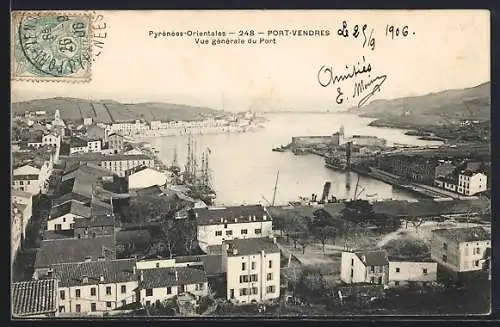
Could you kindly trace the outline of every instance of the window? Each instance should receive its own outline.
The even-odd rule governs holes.
[[[370,279],[370,283],[373,284],[374,284],[375,280],[376,279],[372,276]]]
[[[370,266],[370,270],[371,272],[375,272],[375,266]]]
[[[353,268],[352,270],[351,268],[351,278],[353,278],[354,272]]]
[[[65,312],[65,307],[66,306],[63,305],[59,306],[59,312]]]
[[[111,286],[107,286],[106,289],[106,295],[111,295]]]
[[[201,284],[197,284],[195,287],[195,290],[200,291],[204,290],[203,289],[203,283],[199,283]]]
[[[447,262],[447,256],[445,255],[442,256],[442,261],[445,262]]]
[[[122,306],[125,306],[127,304],[126,301],[127,300],[122,300],[121,302]]]
[[[395,281],[394,284],[395,286],[399,286],[400,284],[400,282],[399,281]]]
[[[216,231],[215,234],[215,236],[222,236],[222,231]]]
[[[476,254],[480,254],[481,251],[479,247],[477,248],[476,249]]]
[[[70,223],[70,229],[74,229],[74,223]]]
[[[262,233],[262,229],[255,229],[255,234],[261,234]]]
[[[241,288],[240,291],[240,296],[243,296],[248,295],[247,292],[247,288]]]
[[[226,230],[226,235],[232,235],[232,230]]]
[[[227,228],[227,224],[224,224],[224,228]]]
[[[351,259],[351,266],[354,266],[354,259]]]
[[[272,260],[269,260],[268,265],[269,268],[272,268]]]
[[[247,229],[242,229],[241,232],[242,235],[246,235],[247,233]]]
[[[398,273],[400,272],[400,268],[398,266],[396,269],[395,267],[395,272]]]
[[[75,292],[75,296],[76,298],[80,298],[80,289],[76,289]]]
[[[126,293],[126,285],[121,285],[121,292],[122,294]]]
[[[150,301],[146,301],[146,306],[148,306],[148,308],[151,304],[151,302]]]
[[[268,273],[267,276],[267,281],[271,281],[273,276],[272,273]]]
[[[271,286],[268,286],[267,289],[267,293],[270,294],[274,293],[275,292],[275,288],[272,284]]]
[[[111,308],[112,307],[112,303],[108,301],[107,303],[106,301],[106,306],[107,308]]]
[[[79,313],[80,311],[81,313],[81,305],[80,304],[76,304],[75,307],[75,311]]]
[[[443,243],[443,250],[447,250],[447,243]]]
[[[94,287],[93,286],[90,290],[91,296],[96,296],[96,288]]]
[[[146,289],[146,296],[152,296],[153,295],[153,291],[150,287],[149,289]]]
[[[242,270],[243,272],[246,268],[246,266],[244,262],[242,264]]]
[[[251,294],[257,295],[258,293],[258,288],[256,287],[252,287],[251,292]]]
[[[253,282],[257,282],[258,280],[258,276],[257,274],[254,274],[250,275],[250,281]]]
[[[156,263],[156,268],[159,268],[160,266],[160,264],[158,263]]]
[[[65,292],[66,291],[62,290],[60,292],[60,298],[61,300],[65,300]]]
[[[256,263],[255,262],[251,262],[251,269],[254,270],[256,266]]]
[[[479,267],[479,260],[475,260],[474,263],[474,265],[475,267]]]
[[[59,231],[62,230],[62,225],[60,224],[56,224],[55,226],[55,230]]]
[[[63,222],[66,222],[66,218],[64,216],[63,218]]]
[[[427,268],[423,268],[423,274],[426,275],[428,274],[428,269]]]
[[[249,275],[240,275],[240,283],[245,283],[249,282]]]
[[[96,310],[96,303],[91,303],[91,312],[95,312]]]
[[[172,292],[172,291],[171,287],[167,287],[167,294],[171,294]]]

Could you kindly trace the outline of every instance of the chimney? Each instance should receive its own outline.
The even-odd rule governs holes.
[[[136,272],[136,265],[134,265],[133,268],[133,273],[135,276]]]
[[[277,240],[276,237],[271,238],[273,239],[273,243],[276,244],[277,244]]]
[[[237,255],[238,253],[238,249],[237,248],[233,248],[233,255]]]
[[[178,281],[178,274],[177,270],[173,271],[175,272],[175,280]]]
[[[362,257],[362,260],[365,264],[366,262],[366,257],[364,254]]]
[[[140,280],[141,282],[145,279],[144,278],[143,270],[140,270]]]
[[[236,223],[237,222],[237,218],[234,218],[234,222]]]
[[[104,282],[104,277],[102,274],[100,277],[100,282]]]
[[[85,284],[89,283],[88,282],[88,276],[85,276],[85,274],[82,278],[82,282]]]
[[[264,213],[263,218],[263,220],[267,220],[267,217]]]

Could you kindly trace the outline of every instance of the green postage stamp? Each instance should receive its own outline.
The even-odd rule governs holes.
[[[11,77],[15,80],[74,82],[85,82],[91,79],[92,38],[91,27],[92,15],[87,13],[23,12],[15,12],[12,17],[12,32],[11,47],[12,51],[11,62]]]

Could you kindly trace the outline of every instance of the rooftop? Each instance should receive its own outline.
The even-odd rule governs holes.
[[[86,153],[77,155],[70,157],[77,161],[84,162],[89,162],[96,161],[94,162],[107,161],[114,161],[135,160],[152,160],[149,156],[142,154],[128,154],[130,155],[120,154],[108,155],[96,153]]]
[[[88,285],[103,283],[120,283],[133,281],[138,279],[134,273],[135,259],[119,259],[117,260],[70,263],[66,263],[54,265],[51,266],[54,274],[59,281],[59,286],[64,287]],[[101,281],[101,275],[103,278]],[[87,277],[86,281],[84,277]]]
[[[157,288],[173,286],[205,283],[207,279],[205,271],[200,265],[196,267],[181,267],[159,268],[140,270],[143,278],[140,284],[144,288]]]
[[[461,228],[450,228],[436,229],[432,231],[434,233],[447,239],[459,242],[463,242],[484,241],[491,240],[491,234],[482,227],[478,226],[477,227]]]
[[[110,227],[114,226],[115,221],[114,220],[114,216],[110,215],[93,215],[89,218],[79,218],[75,219],[75,221],[74,228],[97,227],[103,227],[110,226]]]
[[[43,239],[46,240],[65,239],[70,238],[74,238],[74,231],[72,230],[63,230],[59,231],[51,230],[45,230],[43,235]]]
[[[77,137],[71,137],[70,142],[70,146],[73,147],[86,147],[87,145],[87,141]]]
[[[62,204],[52,207],[49,220],[57,218],[70,213],[82,217],[90,217],[91,213],[91,208],[82,203],[77,201],[72,200]]]
[[[260,205],[240,205],[242,206],[237,206],[221,208],[201,208],[193,209],[199,225],[209,225],[225,223],[242,223],[254,221],[272,220],[268,218],[265,209]]]
[[[259,254],[262,250],[266,253],[280,253],[280,250],[277,244],[272,239],[263,237],[265,238],[257,238],[239,239],[227,240],[222,243],[229,245],[228,256],[238,256]],[[238,251],[235,253],[230,251],[235,248]]]
[[[104,236],[97,236],[94,238],[84,238],[80,239],[76,238],[69,239],[69,238],[62,239],[46,240],[41,241],[40,246],[36,255],[35,268],[49,267],[50,265],[62,263],[81,262],[85,261],[86,258],[91,258],[92,260],[96,260],[104,254],[109,258],[114,259],[116,255],[115,252],[115,239],[113,235],[108,235]]]
[[[367,266],[380,266],[387,265],[388,263],[388,259],[387,255],[385,251],[379,251],[381,250],[377,251],[363,251],[355,252],[355,253],[363,263]]]
[[[205,271],[207,276],[216,275],[220,274],[224,272],[222,268],[222,255],[196,255],[192,256],[185,256],[175,257],[176,263],[183,263],[198,262],[203,264]]]
[[[55,279],[47,279],[43,280],[38,280],[19,282],[11,284],[11,294],[12,314],[17,317],[35,315],[56,313],[57,307],[58,281]]]

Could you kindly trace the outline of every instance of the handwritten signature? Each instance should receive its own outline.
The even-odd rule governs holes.
[[[381,85],[387,80],[387,75],[380,75],[376,77],[367,81],[362,80],[354,83],[353,99],[357,97],[364,93],[372,87],[371,91],[364,96],[358,103],[358,107],[362,106],[373,96],[374,96],[377,91],[380,92]]]
[[[319,83],[322,87],[326,87],[330,85],[335,85],[335,84],[346,80],[351,79],[359,75],[371,72],[372,68],[369,62],[366,66],[366,61],[363,55],[362,60],[363,64],[361,66],[359,61],[349,69],[349,65],[345,65],[346,72],[342,74],[334,74],[333,66],[328,67],[325,65],[322,66],[318,72],[317,78]]]

